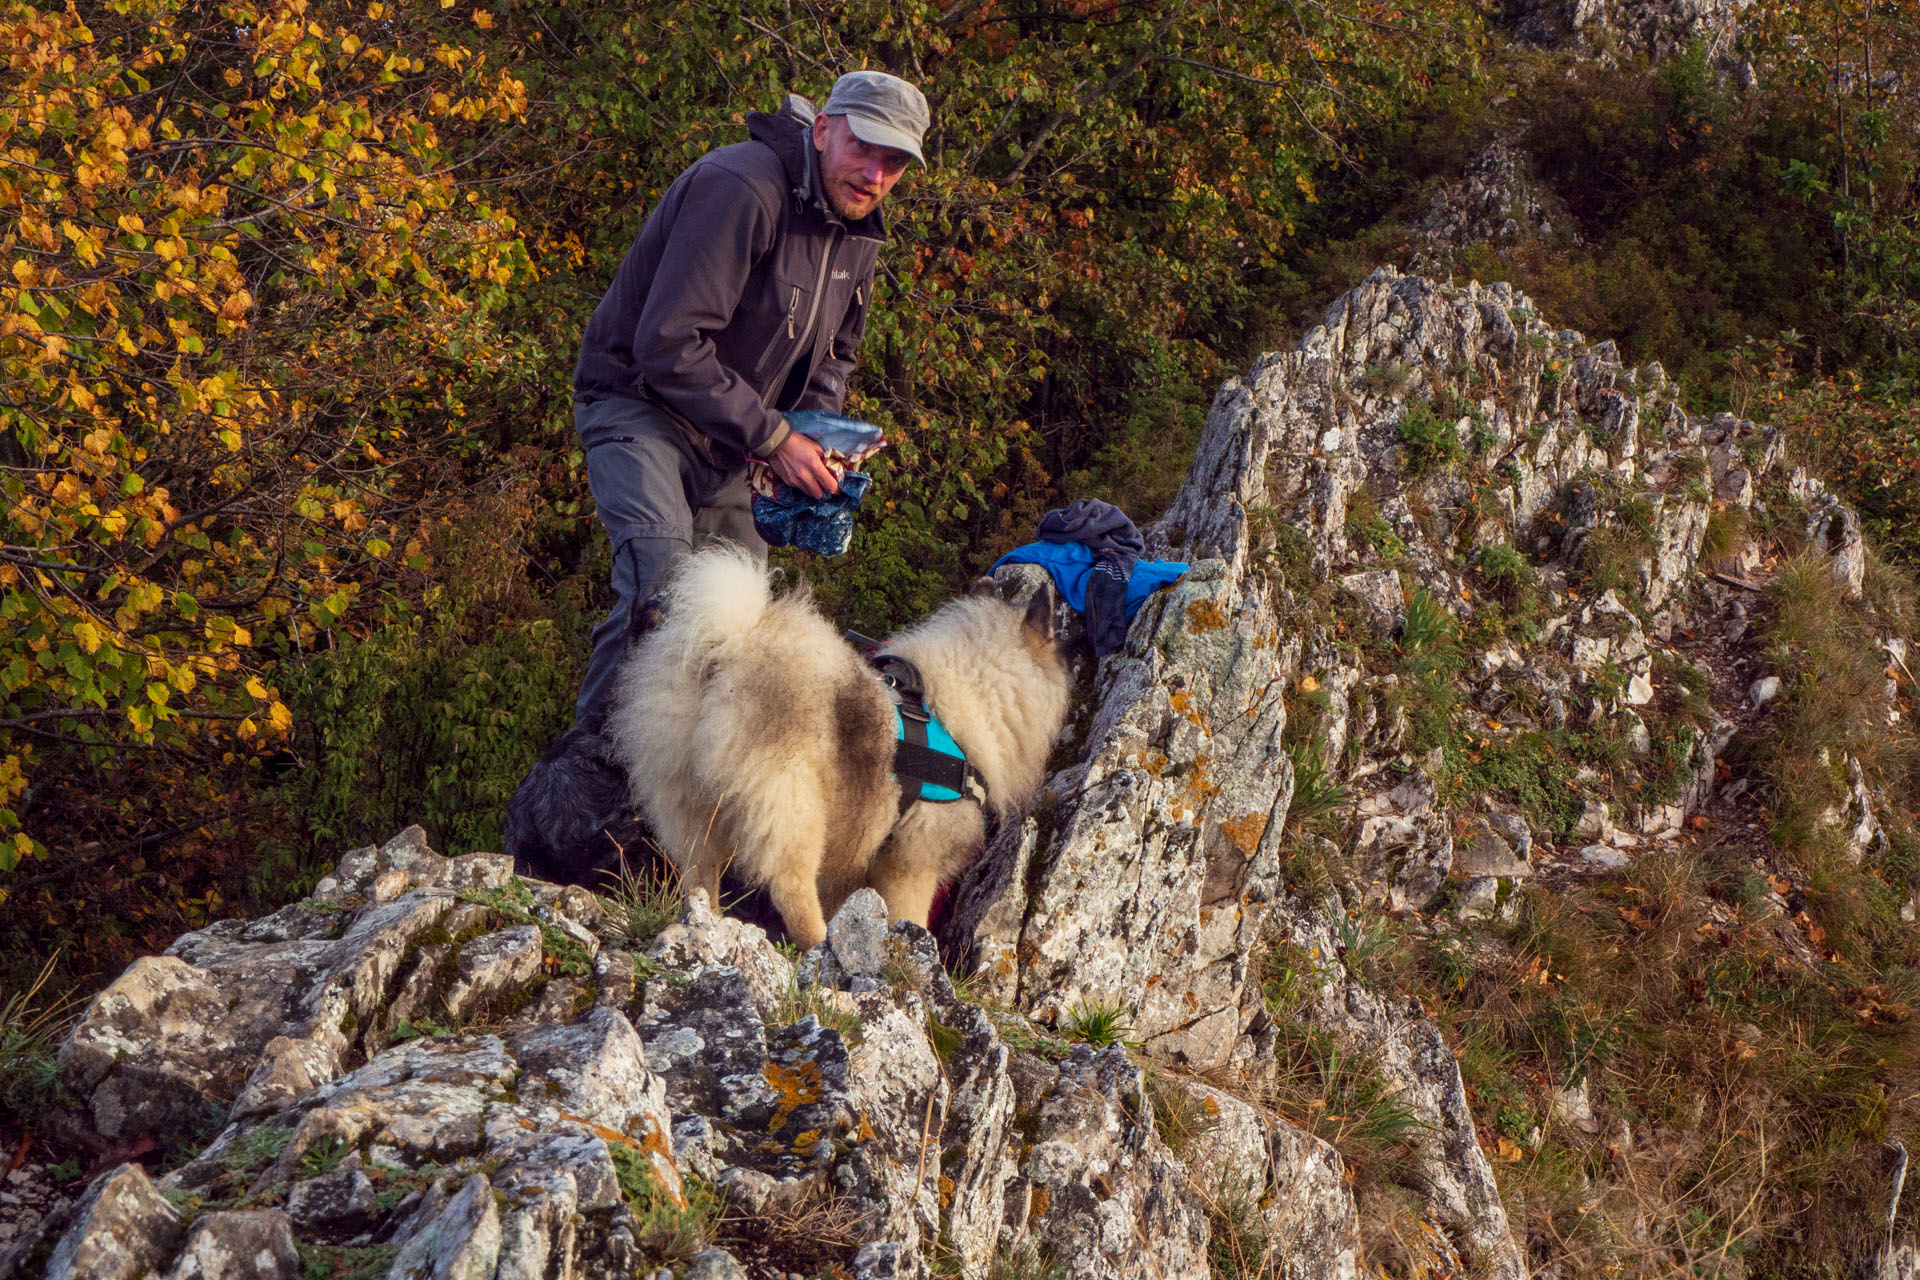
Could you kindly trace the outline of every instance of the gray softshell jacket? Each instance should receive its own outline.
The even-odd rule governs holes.
[[[651,400],[671,410],[726,455],[767,457],[789,433],[780,410],[841,408],[866,320],[877,253],[887,234],[877,212],[850,225],[831,211],[822,197],[810,127],[812,107],[791,95],[781,113],[748,115],[749,141],[717,149],[696,160],[670,187],[650,215],[587,326],[574,377],[574,400],[582,403],[620,395]]]

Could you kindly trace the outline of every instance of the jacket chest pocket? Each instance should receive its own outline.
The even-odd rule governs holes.
[[[811,281],[803,283],[776,276],[773,281],[772,299],[775,304],[773,329],[752,371],[754,377],[758,378],[777,368],[777,360],[789,354],[803,336],[802,329],[808,319]]]

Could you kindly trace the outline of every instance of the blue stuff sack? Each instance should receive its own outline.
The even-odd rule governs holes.
[[[816,500],[782,482],[775,483],[775,497],[756,495],[751,506],[756,531],[771,546],[792,546],[827,558],[844,554],[850,546],[857,514],[872,480],[864,473],[849,472],[840,477],[838,491]]]
[[[771,546],[792,546],[827,558],[844,554],[850,546],[856,515],[871,484],[870,476],[851,469],[884,445],[884,433],[877,427],[827,410],[789,411],[784,416],[791,429],[814,440],[825,452],[828,465],[839,476],[839,491],[816,500],[778,480],[769,468],[754,467],[752,513],[757,532]]]
[[[856,463],[879,448],[885,440],[880,427],[823,410],[798,410],[787,412],[783,415],[791,428],[809,437],[830,453],[837,453]]]

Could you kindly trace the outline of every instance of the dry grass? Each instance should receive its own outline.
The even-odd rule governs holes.
[[[1892,1136],[1912,1141],[1916,1126],[1896,1083],[1920,1056],[1920,1041],[1903,1008],[1911,978],[1867,982],[1832,965],[1805,968],[1780,939],[1790,920],[1753,907],[1752,870],[1736,850],[1647,852],[1624,877],[1556,894],[1527,890],[1520,919],[1496,951],[1465,967],[1431,947],[1430,999],[1455,1045],[1487,1148],[1535,1268],[1554,1265],[1562,1277],[1830,1275],[1858,1252],[1885,1198],[1878,1146]],[[1553,1118],[1555,1092],[1584,1083],[1594,1119],[1585,1126]]]
[[[715,1242],[728,1249],[752,1276],[797,1273],[809,1276],[849,1274],[854,1252],[872,1235],[856,1207],[847,1199],[818,1195],[790,1207],[771,1203],[756,1213],[731,1204],[723,1204],[714,1226]]]
[[[640,851],[638,864],[631,862],[624,849],[614,885],[599,895],[603,904],[622,928],[631,947],[643,947],[669,925],[678,922],[685,911],[686,889],[682,876],[666,858],[650,850]]]
[[[44,1005],[38,1003],[55,969],[58,955],[49,956],[33,982],[24,990],[8,994],[0,1003],[0,1113],[13,1118],[33,1114],[53,1086],[56,1075],[55,1053],[78,1013],[79,999],[71,995]]]

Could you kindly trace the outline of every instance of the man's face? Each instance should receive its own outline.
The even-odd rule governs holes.
[[[903,174],[911,158],[905,151],[864,143],[853,133],[844,116],[816,115],[813,124],[813,139],[820,155],[821,177],[829,206],[842,218],[853,222],[872,213]]]

